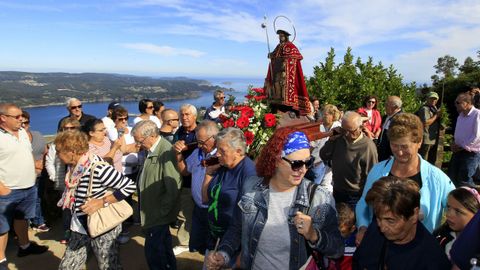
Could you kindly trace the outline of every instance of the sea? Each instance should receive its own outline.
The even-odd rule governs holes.
[[[52,135],[56,133],[59,120],[68,114],[66,107],[62,105],[53,105],[55,106],[32,107],[24,109],[31,114],[31,130],[38,131],[44,135]],[[249,86],[259,87],[263,86],[264,79],[258,78],[194,78],[197,79],[203,79],[209,81],[212,85],[216,85],[227,88],[232,88],[233,91],[225,93],[227,98],[229,94],[234,96],[236,102],[243,102]],[[197,108],[210,106],[213,101],[213,92],[202,92],[199,97],[180,100],[169,100],[161,101],[165,104],[165,108],[170,108],[178,111],[181,105],[188,103],[197,107]],[[106,115],[109,102],[104,102],[100,103],[83,103],[83,112],[101,118]],[[139,114],[138,107],[138,102],[125,102],[120,104],[127,109],[130,115]],[[134,117],[129,117],[129,124],[132,125]]]

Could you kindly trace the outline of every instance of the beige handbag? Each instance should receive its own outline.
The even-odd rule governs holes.
[[[88,216],[87,223],[88,227],[88,231],[91,237],[94,238],[102,234],[111,230],[120,224],[133,214],[133,210],[131,206],[124,200],[113,203],[111,203],[106,207],[101,208],[95,212]],[[90,198],[91,195],[94,170],[97,165],[106,164],[110,165],[105,162],[99,162],[92,165],[90,176],[89,184],[87,194],[87,198]],[[107,196],[108,194],[104,195]]]

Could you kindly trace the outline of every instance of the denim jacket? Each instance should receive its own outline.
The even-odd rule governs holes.
[[[317,186],[311,208],[309,203],[308,188],[310,181],[304,178],[297,188],[295,199],[290,210],[288,219],[289,223],[290,239],[290,261],[288,269],[295,270],[300,268],[306,261],[308,257],[307,253],[305,240],[303,236],[297,232],[293,219],[297,211],[301,211],[309,208],[308,215],[312,217],[313,225],[317,232],[319,237],[318,241],[313,245],[309,243],[310,246],[324,255],[329,257],[336,258],[343,255],[344,247],[344,243],[338,229],[338,225],[335,207],[333,197],[323,187]],[[219,246],[220,253],[223,254],[227,261],[239,250],[241,245],[241,265],[242,269],[251,269],[260,237],[268,217],[269,187],[262,183],[262,178],[253,175],[252,179],[248,179],[245,183],[242,189],[242,195],[234,214],[234,219],[224,236]]]

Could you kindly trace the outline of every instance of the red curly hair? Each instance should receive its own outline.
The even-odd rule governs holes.
[[[285,143],[289,135],[297,130],[290,127],[283,127],[276,130],[272,136],[267,142],[256,161],[256,169],[258,177],[263,177],[264,184],[268,185],[270,180],[273,175],[275,171],[277,159],[279,158],[283,149]]]

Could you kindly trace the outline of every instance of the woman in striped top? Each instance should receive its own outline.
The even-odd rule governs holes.
[[[104,163],[98,164],[93,171],[92,193],[91,198],[87,198],[87,192],[92,168],[95,164],[103,161],[103,159],[89,151],[88,139],[86,134],[76,131],[71,132],[62,132],[57,135],[55,142],[57,153],[60,159],[69,166],[66,178],[66,188],[62,198],[63,209],[70,209],[72,213],[71,229],[72,234],[67,248],[58,269],[82,269],[86,261],[88,250],[92,249],[97,259],[99,269],[121,269],[118,246],[116,239],[121,231],[121,225],[95,238],[89,237],[87,223],[87,216],[112,203],[122,200],[135,191],[135,185],[133,181],[123,175],[113,167]],[[107,189],[114,191],[107,195]]]

